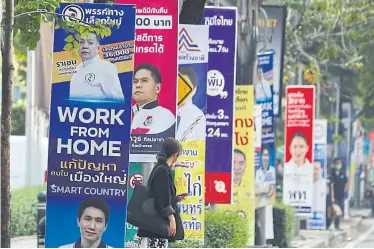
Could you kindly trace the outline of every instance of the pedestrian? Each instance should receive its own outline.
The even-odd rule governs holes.
[[[150,181],[148,184],[149,189],[155,201],[155,206],[161,216],[169,220],[170,224],[169,231],[169,239],[153,233],[145,228],[139,228],[137,235],[141,238],[140,243],[140,248],[168,248],[168,241],[174,242],[175,240],[171,239],[177,232],[176,218],[180,217],[175,215],[177,211],[177,203],[185,199],[187,194],[176,195],[176,189],[172,175],[172,171],[174,168],[178,158],[182,151],[182,148],[179,142],[173,138],[168,138],[163,141],[161,152],[157,156],[157,162],[150,175]]]
[[[332,219],[329,215],[329,214],[328,210],[332,203],[332,199],[331,180],[331,174],[329,172],[328,174],[326,178],[326,188],[327,192],[326,199],[326,229],[328,230],[330,228]]]
[[[331,180],[332,187],[331,188],[332,192],[331,193],[331,199],[333,203],[338,204],[342,211],[342,215],[344,218],[344,207],[345,191],[347,191],[349,186],[348,180],[349,180],[347,175],[346,173],[346,169],[343,165],[343,161],[337,158],[336,158],[333,165],[332,169]],[[334,223],[335,221],[335,229],[339,231],[341,230],[340,224],[341,222],[341,217],[336,217]]]

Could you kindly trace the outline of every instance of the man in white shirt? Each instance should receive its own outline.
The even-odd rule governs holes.
[[[313,197],[314,195],[313,204],[313,212],[325,212],[326,204],[325,206],[326,194],[326,181],[322,176],[322,165],[320,161],[316,161],[314,162],[313,181]]]
[[[270,86],[269,82],[265,80],[262,69],[258,69],[257,72],[257,80],[255,90],[256,101],[263,101],[271,99],[272,95]]]
[[[158,95],[161,90],[161,85],[162,79],[159,70],[151,64],[144,63],[137,66],[134,72],[133,93],[133,97],[136,103],[133,107],[132,135],[147,134],[156,134],[165,133],[165,136],[175,137],[175,125],[176,119],[172,112],[158,104]]]
[[[270,153],[269,148],[268,148],[264,146],[262,149],[262,167],[256,170],[255,177],[256,196],[259,198],[259,202],[272,200],[271,199],[275,188],[275,184],[276,178],[275,168],[269,164],[270,160]]]
[[[204,114],[192,101],[192,99],[195,94],[197,90],[197,76],[195,70],[191,68],[184,67],[180,67],[179,72],[189,84],[193,87],[192,93],[188,96],[186,100],[178,106],[177,117],[177,133],[176,138],[180,141],[200,140],[205,139],[206,133],[206,118]]]
[[[100,99],[105,100],[120,101],[124,101],[124,97],[116,66],[109,62],[102,60],[99,55],[100,39],[98,36],[93,33],[89,33],[87,36],[83,37],[79,40],[79,54],[83,62],[76,68],[76,72],[72,77],[70,84],[70,99],[89,99],[96,100]]]
[[[69,244],[58,247],[60,248],[111,248],[102,241],[102,236],[106,229],[108,224],[108,220],[110,212],[110,207],[103,199],[99,198],[88,198],[83,201],[79,204],[78,211],[77,222],[80,229],[80,238],[76,242]]]

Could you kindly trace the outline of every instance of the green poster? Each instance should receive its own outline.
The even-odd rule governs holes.
[[[129,172],[128,178],[127,193],[127,197],[129,201],[131,198],[135,184],[136,183],[138,182],[142,184],[143,176],[143,164],[141,163],[130,163],[128,172]],[[128,223],[126,223],[126,236],[125,247],[128,248],[139,248],[139,239],[137,235],[138,228]]]

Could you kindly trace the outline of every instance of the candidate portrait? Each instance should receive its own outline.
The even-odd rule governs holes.
[[[124,101],[124,97],[116,65],[101,59],[99,54],[100,44],[100,37],[93,33],[88,33],[87,36],[83,36],[78,40],[79,48],[79,55],[82,61],[82,63],[77,66],[76,71],[73,75],[70,84],[70,99],[87,100],[87,99],[96,100]]]
[[[80,230],[80,237],[73,243],[61,246],[58,248],[111,248],[102,241],[102,237],[107,228],[110,211],[110,207],[103,199],[94,197],[83,200],[78,206],[77,219],[77,224]]]

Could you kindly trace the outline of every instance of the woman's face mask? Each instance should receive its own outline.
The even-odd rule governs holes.
[[[335,169],[337,170],[341,170],[342,166],[341,164],[335,164]]]

